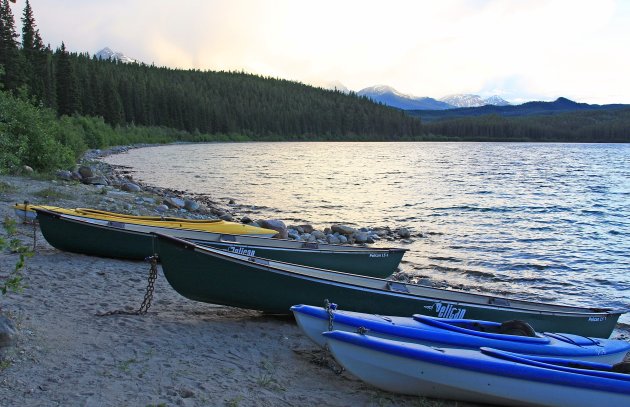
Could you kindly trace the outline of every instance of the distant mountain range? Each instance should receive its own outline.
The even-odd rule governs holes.
[[[365,96],[377,102],[404,110],[445,110],[466,107],[477,107],[487,105],[493,105],[502,106],[509,105],[509,103],[497,95],[484,99],[477,95],[469,94],[460,94],[450,95],[439,99],[435,99],[430,97],[418,97],[402,93],[389,86],[381,85],[361,89],[357,94],[363,96]]]
[[[507,105],[503,106],[487,105],[478,107],[460,108],[445,110],[419,109],[406,111],[409,115],[421,118],[423,122],[429,122],[448,119],[453,119],[486,115],[497,115],[505,117],[516,117],[540,115],[549,115],[572,112],[583,111],[593,111],[616,110],[630,107],[630,105],[618,104],[599,105],[595,104],[580,103],[561,97],[552,102],[545,102],[537,101],[529,102],[519,105]]]
[[[107,46],[96,53],[95,56],[99,59],[103,59],[108,60],[106,59],[116,60],[125,63],[134,63],[138,61],[125,55],[121,52],[116,52],[112,50]]]

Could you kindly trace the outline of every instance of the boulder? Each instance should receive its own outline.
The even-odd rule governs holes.
[[[326,239],[326,234],[320,231],[316,230],[312,231],[311,235],[315,237],[315,238],[319,240]]]
[[[230,214],[226,212],[223,212],[223,213],[219,215],[219,219],[226,221],[233,221],[233,216]]]
[[[245,224],[249,224],[252,223],[252,219],[247,216],[243,216],[241,219],[241,223]]]
[[[27,165],[23,165],[23,167],[22,168],[25,173],[32,173],[34,172],[33,168]]]
[[[56,176],[61,179],[69,181],[72,180],[72,174],[70,171],[66,170],[60,170],[56,172]]]
[[[329,235],[327,235],[327,242],[330,244],[339,244],[340,242],[340,240],[338,236],[331,234]]]
[[[184,202],[184,208],[189,211],[194,212],[200,209],[200,204],[190,199],[185,199]]]
[[[11,345],[15,342],[17,335],[17,331],[13,324],[9,319],[4,316],[0,316],[0,348],[6,347]]]
[[[410,232],[407,228],[403,227],[400,227],[397,231],[400,237],[404,239],[408,238],[411,236]]]
[[[178,208],[176,209],[182,208],[185,206],[185,202],[183,199],[175,197],[169,196],[164,199],[164,204],[165,204],[171,208]]]
[[[83,177],[81,181],[85,184],[96,185],[100,185],[105,186],[109,185],[108,181],[107,181],[106,177],[105,177],[101,175],[96,175],[98,176],[87,177]]]
[[[365,243],[368,241],[369,235],[367,232],[361,231],[359,231],[353,234],[353,235],[355,242],[360,243]]]
[[[162,205],[158,205],[155,209],[157,212],[162,213],[168,211],[168,206],[164,204],[160,204]]]
[[[124,191],[133,192],[137,192],[141,191],[141,187],[136,184],[129,182],[127,182],[122,184],[121,189]]]
[[[276,219],[272,219],[268,220],[259,220],[260,227],[275,230],[279,233],[275,237],[286,239],[288,236],[288,232],[285,224],[283,221]]]
[[[302,229],[302,232],[300,233],[312,233],[314,229],[315,228],[311,225],[309,224],[302,224],[304,225],[300,225],[297,227]]]
[[[340,244],[344,244],[348,243],[348,241],[347,237],[343,235],[341,235],[337,236],[338,239]]]
[[[95,171],[92,167],[83,165],[79,167],[78,172],[80,175],[82,179],[94,177],[95,175]]]
[[[288,238],[294,240],[300,240],[300,236],[297,230],[293,229],[288,229],[287,232]]]
[[[356,229],[346,225],[332,225],[331,228],[332,232],[336,232],[342,235],[350,236],[357,232],[357,230]]]

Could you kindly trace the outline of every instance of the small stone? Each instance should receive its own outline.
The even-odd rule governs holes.
[[[344,244],[348,243],[348,241],[347,237],[343,235],[339,235],[338,238],[340,244]]]
[[[162,205],[158,205],[155,209],[156,211],[161,213],[165,212],[170,208],[164,204],[160,204]]]
[[[121,189],[124,191],[133,192],[137,192],[141,191],[141,187],[136,184],[129,182],[122,184]]]
[[[252,223],[252,219],[247,216],[243,216],[241,219],[241,223],[245,224],[249,224]]]

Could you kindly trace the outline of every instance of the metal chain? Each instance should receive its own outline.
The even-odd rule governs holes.
[[[324,351],[319,362],[321,365],[326,366],[334,372],[335,374],[340,375],[344,372],[344,368],[336,362],[327,344],[324,344]],[[331,302],[327,299],[325,299],[324,302],[326,312],[328,316],[328,331],[332,331],[334,329],[333,324],[334,316],[334,312],[337,308],[337,304]]]
[[[143,301],[138,310],[134,311],[119,310],[115,310],[102,313],[97,313],[96,316],[125,315],[142,315],[147,313],[151,305],[153,297],[154,289],[154,285],[157,278],[157,263],[158,257],[157,255],[153,255],[144,259],[150,263],[150,267],[148,279],[148,283],[144,297]]]
[[[33,247],[32,251],[34,252],[36,251],[37,237],[37,221],[35,220],[33,220]]]
[[[336,375],[341,375],[345,370],[345,368],[339,364],[337,362],[334,358],[327,344],[324,344],[324,351],[322,355],[321,359],[319,363],[323,366],[325,366],[332,370]]]
[[[332,303],[327,299],[326,298],[324,302],[325,306],[325,309],[328,315],[328,330],[330,331],[334,330],[333,329],[334,311],[337,309],[337,304],[333,303]]]

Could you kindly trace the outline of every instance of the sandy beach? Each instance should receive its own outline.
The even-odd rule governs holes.
[[[146,316],[124,315],[99,316],[95,314],[115,310],[137,310],[144,298],[149,270],[149,263],[99,258],[64,252],[52,248],[33,225],[18,224],[19,238],[27,245],[32,246],[35,231],[35,255],[27,260],[22,293],[8,293],[2,297],[1,313],[9,317],[17,327],[18,333],[14,346],[2,349],[0,369],[0,404],[8,406],[207,406],[450,406],[466,404],[395,395],[375,389],[346,373],[336,374],[330,366],[330,359],[303,335],[292,318],[266,316],[258,312],[194,302],[181,297],[169,285],[159,271],[152,304]],[[65,181],[38,180],[21,177],[0,177],[0,182],[8,186],[0,197],[0,217],[13,216],[11,204],[24,201],[71,207],[98,207],[107,196],[94,187]],[[0,269],[4,275],[14,267],[17,256],[5,253],[0,256]],[[134,194],[115,191],[116,200],[133,202]]]

